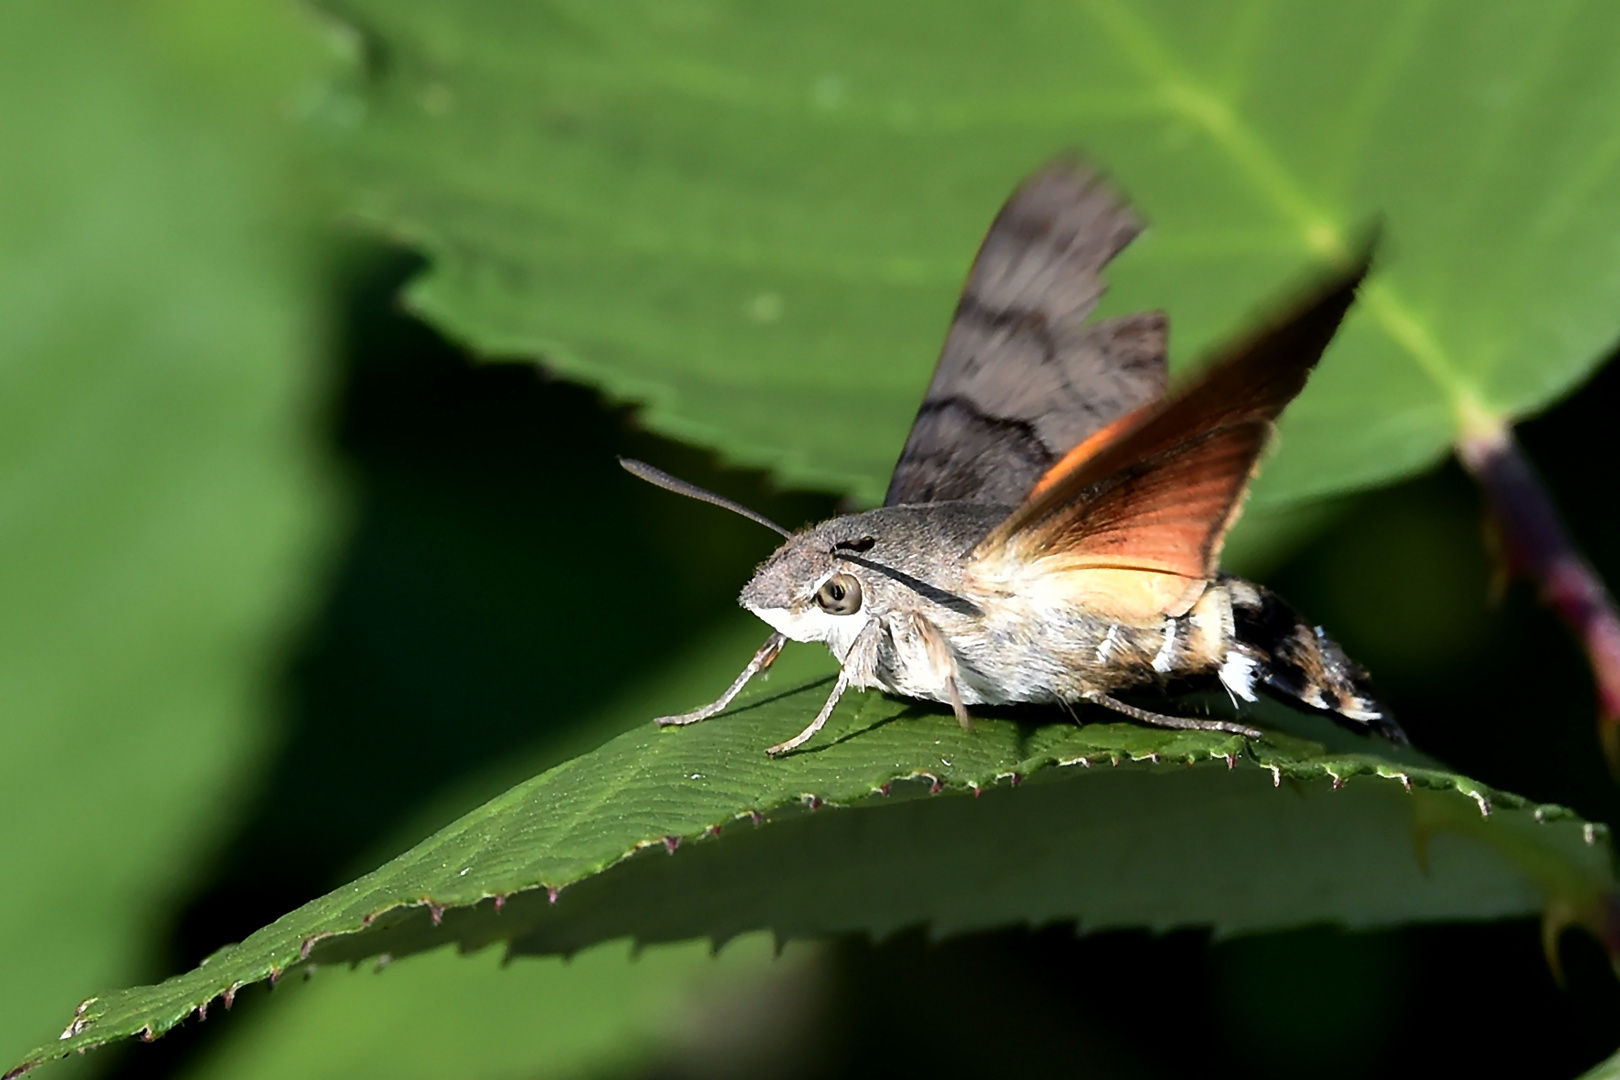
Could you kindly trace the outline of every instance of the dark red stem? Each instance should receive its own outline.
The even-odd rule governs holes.
[[[1620,774],[1620,612],[1601,578],[1573,543],[1545,486],[1508,428],[1500,426],[1465,435],[1458,443],[1458,456],[1484,492],[1487,507],[1499,536],[1508,569],[1533,581],[1541,598],[1572,630],[1586,652],[1596,685],[1599,713],[1599,736],[1612,770]]]

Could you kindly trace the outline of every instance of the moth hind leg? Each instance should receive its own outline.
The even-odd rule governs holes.
[[[656,718],[654,722],[661,727],[690,725],[709,718],[723,711],[752,678],[768,669],[780,653],[788,638],[778,632],[771,634],[738,676],[722,695],[709,704],[684,714]]]
[[[1255,740],[1263,735],[1261,731],[1233,721],[1171,716],[1136,707],[1102,692],[1090,692],[1084,695],[1087,701],[1104,707],[1142,723],[1171,729],[1216,731],[1241,735]]]

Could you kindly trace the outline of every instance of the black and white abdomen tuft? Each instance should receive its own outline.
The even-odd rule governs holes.
[[[1376,732],[1394,742],[1405,744],[1408,738],[1372,689],[1368,674],[1318,627],[1310,625],[1277,595],[1239,578],[1223,576],[1220,582],[1230,597],[1233,620],[1233,637],[1219,671],[1219,679],[1235,696],[1252,701],[1259,686],[1327,714],[1354,730]]]

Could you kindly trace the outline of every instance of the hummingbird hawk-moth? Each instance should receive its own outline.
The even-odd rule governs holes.
[[[993,222],[971,269],[935,371],[879,509],[835,518],[795,534],[724,498],[630,460],[624,467],[653,483],[739,512],[787,537],[742,590],[739,602],[775,630],[730,687],[710,705],[656,723],[682,726],[719,714],[752,677],[770,666],[788,639],[826,644],[842,667],[825,705],[799,735],[766,751],[774,756],[798,747],[817,733],[847,689],[873,689],[949,704],[965,727],[971,706],[1025,703],[1095,704],[1150,725],[1261,735],[1237,720],[1173,716],[1128,704],[1115,693],[1202,681],[1223,686],[1236,704],[1265,691],[1324,713],[1354,729],[1406,741],[1359,667],[1327,636],[1262,587],[1219,571],[1220,551],[1281,411],[1299,393],[1350,305],[1370,263],[1366,253],[1257,329],[1224,348],[1175,394],[1167,396],[1166,315],[1153,312],[1087,322],[1103,291],[1102,270],[1142,229],[1129,207],[1095,172],[1064,159],[1041,168],[1016,190]]]

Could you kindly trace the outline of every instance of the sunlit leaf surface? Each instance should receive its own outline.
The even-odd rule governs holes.
[[[1571,3],[1447,2],[1214,6],[1188,0],[999,3],[754,5],[733,2],[508,4],[344,1],[368,60],[363,123],[350,163],[366,218],[420,245],[434,263],[412,297],[430,318],[486,355],[533,358],[646,405],[650,424],[803,481],[879,496],[918,401],[974,248],[998,205],[1022,174],[1061,148],[1082,147],[1129,191],[1154,226],[1118,264],[1108,310],[1168,309],[1176,358],[1185,362],[1381,220],[1385,263],[1313,385],[1285,419],[1283,448],[1261,481],[1259,501],[1281,502],[1379,482],[1434,462],[1470,419],[1531,412],[1561,394],[1601,359],[1620,332],[1620,9]]]

